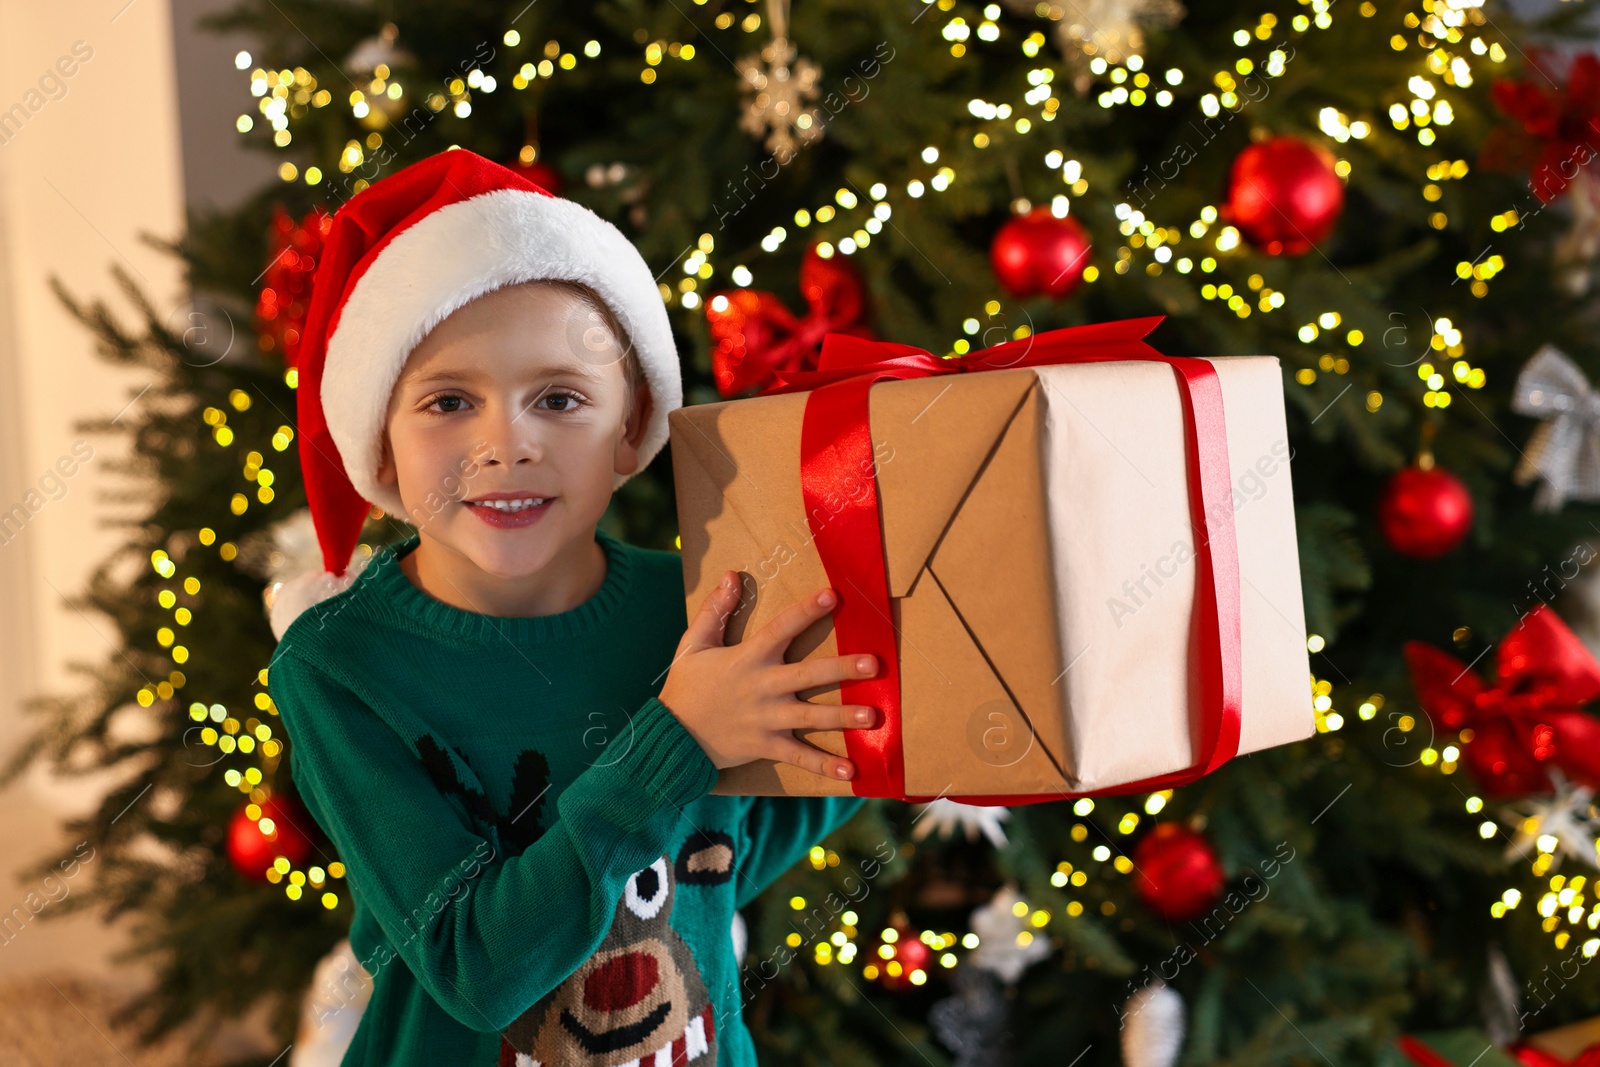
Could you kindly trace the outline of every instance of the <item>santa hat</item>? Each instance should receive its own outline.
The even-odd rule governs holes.
[[[371,504],[401,516],[405,512],[396,490],[377,481],[389,395],[412,349],[446,316],[476,298],[508,285],[537,280],[571,280],[591,287],[615,315],[636,355],[651,394],[652,408],[639,450],[641,470],[668,440],[667,414],[683,405],[679,359],[658,283],[639,252],[617,228],[585,206],[550,193],[509,169],[459,147],[440,152],[379,180],[344,204],[333,218],[316,272],[298,364],[298,430],[301,467],[324,568],[274,587],[270,615],[277,636],[307,607],[346,588],[355,576],[352,558]],[[618,474],[613,489],[632,477]]]

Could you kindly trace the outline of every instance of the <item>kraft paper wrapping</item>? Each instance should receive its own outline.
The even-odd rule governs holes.
[[[1540,1032],[1527,1038],[1526,1043],[1542,1051],[1559,1057],[1564,1061],[1576,1061],[1581,1054],[1590,1047],[1600,1043],[1600,1018],[1590,1018],[1558,1028]]]
[[[1192,651],[1196,638],[1194,546],[1181,398],[1171,367],[1131,361],[1021,368],[876,383],[869,401],[893,618],[899,643],[906,795],[1023,794],[1104,790],[1192,765],[1199,693]],[[680,408],[669,415],[687,608],[692,618],[726,569],[742,572],[743,596],[726,629],[730,645],[828,582],[803,509],[798,460],[806,393],[791,393]],[[1213,358],[1223,391],[1241,574],[1243,689],[1240,755],[1305,738],[1314,732],[1280,370],[1275,356]],[[726,795],[846,795],[851,785],[766,760],[722,770],[713,792]],[[831,620],[825,617],[795,640],[787,659],[837,655]],[[847,755],[842,731],[798,731],[797,737],[839,755]],[[839,687],[800,692],[800,698],[839,704]]]

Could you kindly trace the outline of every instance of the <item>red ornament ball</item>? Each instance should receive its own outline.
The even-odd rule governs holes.
[[[1233,162],[1221,218],[1236,227],[1248,243],[1271,255],[1303,255],[1332,232],[1343,209],[1344,186],[1334,169],[1334,159],[1326,149],[1291,136],[1280,136],[1248,146]]]
[[[904,922],[892,922],[891,927],[896,933],[896,940],[888,943],[893,953],[886,959],[880,958],[880,982],[885,988],[901,991],[911,988],[915,983],[912,977],[916,971],[928,972],[933,951],[921,938],[920,933]]]
[[[559,196],[564,184],[559,171],[540,160],[526,165],[517,159],[505,165],[514,173],[553,194]]]
[[[1437,558],[1454,549],[1465,537],[1471,527],[1473,508],[1471,496],[1459,479],[1437,466],[1427,467],[1413,465],[1396,473],[1385,487],[1378,506],[1379,527],[1387,543],[1400,554],[1419,559]]]
[[[1134,864],[1136,889],[1143,903],[1155,914],[1170,921],[1184,921],[1195,918],[1209,910],[1220,897],[1225,878],[1219,859],[1209,842],[1204,836],[1180,824],[1171,822],[1157,824],[1139,843],[1131,857]]]
[[[1058,300],[1071,292],[1082,279],[1092,246],[1087,230],[1072,217],[1056,217],[1048,207],[1038,207],[1026,214],[1013,217],[1000,228],[992,242],[990,253],[992,267],[999,282],[1014,297],[1021,299],[1044,293]]]
[[[303,867],[315,850],[307,834],[312,831],[313,823],[309,815],[299,803],[286,796],[273,796],[260,805],[247,803],[236,811],[228,827],[227,850],[231,863],[240,874],[255,881],[267,882],[266,872],[279,856],[284,856],[295,867]],[[258,809],[257,817],[252,819],[252,808]]]

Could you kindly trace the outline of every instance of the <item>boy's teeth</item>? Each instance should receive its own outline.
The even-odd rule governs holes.
[[[545,503],[548,498],[522,498],[514,500],[493,500],[468,502],[476,506],[482,506],[504,511],[518,511]]]

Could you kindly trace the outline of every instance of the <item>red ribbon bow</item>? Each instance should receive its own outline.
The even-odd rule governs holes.
[[[1163,789],[1189,782],[1211,772],[1238,752],[1241,717],[1240,585],[1222,395],[1215,368],[1207,359],[1164,356],[1142,340],[1165,316],[1153,316],[1048,331],[948,360],[912,346],[836,334],[825,336],[817,369],[787,372],[761,395],[809,390],[802,425],[800,465],[804,506],[817,550],[839,599],[833,613],[837,647],[874,654],[883,668],[872,678],[842,682],[841,702],[875,705],[883,714],[877,727],[844,730],[848,756],[858,768],[852,786],[855,795],[928,802],[932,797],[906,797],[900,715],[899,658],[891,614],[876,476],[865,479],[867,491],[845,492],[841,488],[862,471],[875,471],[867,392],[879,380],[1057,364],[1134,360],[1164,362],[1177,373],[1184,408],[1197,570],[1196,600],[1200,618],[1199,662],[1202,693],[1198,761],[1189,768],[1100,791],[1101,796]],[[970,804],[1021,805],[1088,795],[1082,793],[948,797]]]
[[[1496,683],[1490,687],[1457,658],[1425,642],[1408,641],[1403,648],[1419,703],[1445,730],[1472,729],[1475,735],[1463,751],[1488,792],[1506,795],[1551,789],[1544,767],[1554,765],[1576,782],[1600,787],[1600,720],[1577,709],[1600,696],[1600,666],[1584,645],[1545,603],[1528,612],[1498,646]]]
[[[871,337],[871,331],[859,323],[866,311],[866,293],[862,280],[848,257],[837,255],[825,260],[817,254],[815,242],[806,249],[800,268],[800,289],[810,309],[805,316],[796,318],[774,293],[749,289],[715,292],[706,297],[706,315],[714,344],[711,355],[714,382],[720,394],[728,399],[772,384],[779,374],[816,366],[819,342],[830,332]]]
[[[270,257],[256,307],[257,331],[271,341],[262,345],[275,349],[287,367],[296,367],[308,313],[316,265],[321,259],[324,241],[332,227],[333,217],[323,206],[315,207],[297,222],[281,205],[275,205],[270,234]]]
[[[1531,65],[1539,74],[1538,79],[1496,79],[1490,92],[1497,107],[1518,124],[1516,128],[1502,126],[1492,129],[1480,148],[1480,164],[1505,170],[1526,166],[1530,169],[1530,187],[1543,205],[1561,196],[1580,169],[1594,159],[1600,142],[1600,59],[1588,52],[1574,57],[1560,88],[1554,88],[1552,53],[1535,49]]]

